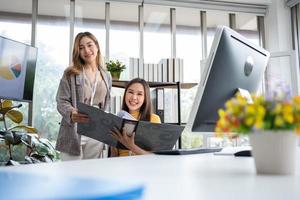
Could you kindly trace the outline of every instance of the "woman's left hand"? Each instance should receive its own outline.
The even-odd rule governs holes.
[[[131,149],[135,146],[134,138],[135,134],[135,132],[130,136],[129,137],[123,129],[121,133],[117,128],[115,128],[109,132],[111,133],[111,134],[113,138],[114,138],[124,145],[126,148]]]

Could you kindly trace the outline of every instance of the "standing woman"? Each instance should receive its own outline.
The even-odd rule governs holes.
[[[77,102],[81,102],[89,105],[96,106],[103,110],[107,110],[110,103],[110,94],[112,83],[111,76],[104,68],[101,54],[99,44],[95,36],[89,32],[81,32],[76,36],[73,47],[72,58],[72,65],[66,69],[62,78],[61,79],[56,98],[58,111],[62,116],[59,132],[56,145],[56,149],[60,151],[62,160],[73,160],[99,158],[101,155],[103,150],[104,144],[91,138],[77,134],[77,122],[81,123],[85,123],[89,120],[87,115],[78,112],[77,107]]]

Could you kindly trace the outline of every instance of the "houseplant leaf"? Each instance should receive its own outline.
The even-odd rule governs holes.
[[[25,125],[20,125],[13,127],[8,130],[21,129],[27,131],[27,133],[37,133],[37,129],[33,127]]]
[[[20,111],[14,110],[9,110],[6,114],[6,116],[12,120],[13,122],[17,123],[21,123],[23,120],[23,115]]]
[[[11,100],[4,100],[1,104],[0,108],[8,108],[13,106],[11,105],[13,105]]]
[[[18,108],[22,106],[22,104],[21,104],[14,106],[13,107],[12,101],[8,100],[6,100],[1,103],[0,104],[0,113],[4,115],[5,114],[10,110],[14,108]]]

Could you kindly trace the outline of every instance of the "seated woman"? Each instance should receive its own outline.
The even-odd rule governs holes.
[[[150,89],[148,83],[144,79],[136,78],[130,81],[126,86],[122,104],[122,110],[126,111],[134,117],[135,119],[145,121],[149,121],[153,123],[162,123],[158,115],[152,113],[152,106],[150,96]],[[132,134],[132,136],[128,136],[123,130],[122,132],[117,129],[111,131],[112,136],[130,150],[124,150],[111,147],[111,156],[127,156],[132,154],[137,155],[149,154],[149,152],[143,149],[136,145],[134,139],[135,133]]]

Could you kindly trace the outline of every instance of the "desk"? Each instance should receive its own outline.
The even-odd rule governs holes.
[[[144,183],[145,189],[144,200],[175,200],[180,199],[187,200],[234,199],[265,199],[280,200],[284,199],[289,200],[300,200],[300,166],[298,161],[297,172],[295,176],[280,176],[256,175],[253,157],[216,156],[212,154],[195,154],[197,155],[175,156],[151,155],[137,156],[118,158],[108,158],[100,160],[91,160],[62,162],[47,164],[40,164],[11,167],[4,167],[0,169],[6,171],[25,171],[51,175],[59,175],[63,176],[68,175],[72,175],[88,177],[93,177],[110,178],[114,180],[133,180]]]

